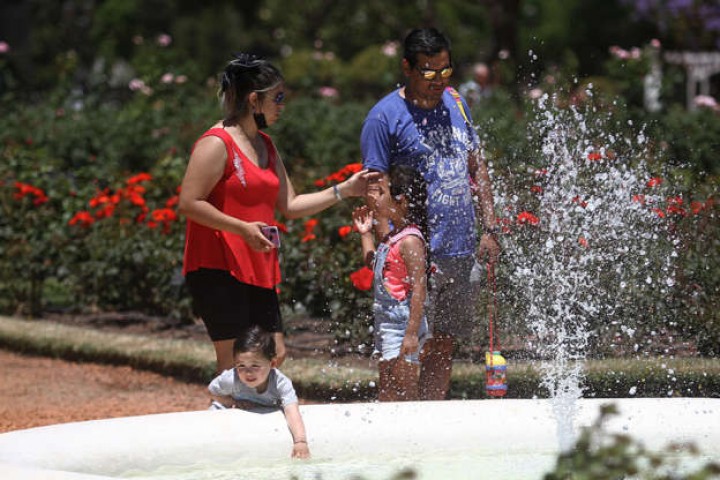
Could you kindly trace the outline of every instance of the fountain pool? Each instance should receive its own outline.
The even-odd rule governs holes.
[[[119,478],[236,480],[241,478],[264,479],[346,479],[358,474],[367,479],[387,479],[404,468],[413,467],[421,478],[471,478],[538,479],[553,466],[558,452],[555,418],[549,400],[492,400],[392,403],[363,403],[302,406],[313,458],[308,461],[290,461],[291,441],[282,413],[257,414],[236,410],[185,412],[71,423],[10,432],[0,435],[0,478],[67,480]],[[576,427],[588,426],[597,418],[601,403],[614,403],[621,413],[609,419],[607,431],[628,434],[651,450],[659,450],[674,442],[694,442],[703,454],[699,461],[720,460],[720,399],[676,398],[668,399],[579,399]]]

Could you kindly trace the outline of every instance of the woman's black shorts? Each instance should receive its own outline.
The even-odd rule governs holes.
[[[252,326],[257,325],[270,332],[282,332],[282,322],[276,290],[251,285],[240,282],[227,271],[223,270],[202,268],[186,274],[186,281],[193,303],[193,311],[204,323],[212,341],[236,339],[240,332]]]

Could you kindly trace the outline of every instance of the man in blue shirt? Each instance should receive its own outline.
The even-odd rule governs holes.
[[[422,173],[428,187],[429,260],[433,263],[428,319],[431,324],[433,339],[428,342],[421,357],[420,398],[425,399],[445,399],[449,387],[454,344],[457,339],[470,337],[475,320],[474,309],[475,302],[470,279],[476,257],[493,263],[501,250],[495,236],[497,229],[490,178],[480,151],[479,139],[472,125],[467,104],[454,90],[448,88],[453,69],[449,40],[436,29],[414,29],[404,40],[403,73],[407,80],[406,84],[384,97],[371,109],[364,122],[361,139],[364,167],[385,173],[381,181],[387,182],[389,167],[396,164],[411,165]],[[478,242],[476,218],[476,206],[482,214],[483,232]],[[377,224],[376,233],[381,238],[390,231],[390,224]]]

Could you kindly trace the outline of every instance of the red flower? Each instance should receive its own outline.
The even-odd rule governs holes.
[[[372,289],[373,275],[373,271],[366,267],[362,267],[362,268],[354,272],[349,275],[350,280],[355,288],[362,291],[366,291]]]
[[[577,203],[583,208],[586,208],[587,206],[587,202],[585,201],[581,201],[581,200],[579,196],[575,196],[572,200],[572,202]]]
[[[683,206],[683,198],[679,196],[675,197],[671,197],[667,198],[667,205],[666,212],[669,216],[669,214],[677,214],[682,216],[686,216],[686,211]]]
[[[15,186],[18,191],[14,195],[15,200],[21,200],[27,196],[33,196],[33,205],[37,206],[47,202],[48,198],[44,191],[41,189],[25,183],[19,182],[15,182]]]
[[[661,209],[655,208],[650,209],[656,214],[657,214],[658,217],[663,218],[665,217],[665,211],[664,213]]]
[[[633,195],[632,200],[632,202],[634,202],[638,203],[642,205],[645,205],[645,196],[641,194],[637,194],[639,195]]]
[[[161,224],[162,224],[163,228],[162,234],[170,234],[171,224],[174,220],[177,220],[177,213],[172,209],[164,208],[162,209],[157,209],[152,211],[150,215],[150,220],[148,220],[147,224],[149,228],[154,228]]]
[[[33,205],[38,206],[48,201],[48,198],[41,189],[39,192],[37,192],[33,201]]]
[[[646,185],[648,188],[652,188],[660,185],[663,183],[663,179],[659,177],[654,177],[649,180],[648,181]]]
[[[68,224],[72,226],[79,225],[85,227],[89,227],[96,220],[92,216],[88,211],[79,211],[69,220]]]
[[[115,204],[111,203],[108,203],[105,205],[100,209],[95,212],[95,217],[98,219],[111,217],[114,212],[115,208]]]
[[[696,215],[705,208],[705,204],[703,202],[697,201],[692,201],[691,204],[691,208],[692,212]]]
[[[602,159],[602,155],[598,152],[592,152],[588,154],[587,158],[591,161],[598,161]]]
[[[314,240],[316,237],[314,233],[314,229],[318,223],[318,219],[311,218],[305,222],[304,227],[305,229],[304,234],[305,236],[302,241],[306,242],[310,240]]]
[[[89,200],[89,205],[91,208],[95,208],[105,204],[113,203],[113,198],[110,196],[108,187],[103,190],[98,192],[94,197]]]
[[[362,171],[363,167],[362,163],[353,163],[346,166],[345,166],[343,170],[351,175],[360,171]]]
[[[343,182],[346,178],[346,177],[342,171],[338,171],[331,174],[327,177],[326,176],[326,180],[334,183],[338,183]]]
[[[165,204],[166,209],[167,208],[171,208],[175,207],[178,204],[179,200],[179,196],[177,195],[176,195],[169,197]]]
[[[533,185],[532,187],[531,185],[530,191],[533,193],[541,194],[543,192],[543,188],[541,186],[537,185]]]
[[[126,182],[127,185],[131,185],[146,181],[152,180],[152,176],[148,173],[139,173],[127,179]]]
[[[338,183],[342,182],[355,173],[361,171],[363,167],[361,163],[352,163],[354,164],[349,164],[337,171],[330,174],[323,179],[319,179],[314,182],[315,186],[322,187],[328,184]]]
[[[341,238],[344,238],[352,232],[352,227],[350,226],[342,226],[338,228],[338,233]]]
[[[578,240],[578,243],[582,246],[586,248],[588,247],[588,243],[587,239],[583,236],[580,236]]]
[[[519,224],[523,224],[538,225],[540,221],[538,217],[527,211],[522,211],[524,212],[519,213],[517,217],[517,221]]]
[[[126,197],[133,205],[138,206],[144,206],[146,203],[144,197],[140,194],[136,192],[126,192],[125,195]]]
[[[164,222],[169,222],[173,221],[177,219],[177,215],[175,211],[167,208],[157,209],[152,211],[151,216],[155,221]]]
[[[288,233],[288,229],[286,225],[283,223],[278,222],[277,225],[278,229],[282,232],[284,233]]]

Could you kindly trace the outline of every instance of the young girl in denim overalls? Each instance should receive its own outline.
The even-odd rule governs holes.
[[[426,187],[419,173],[408,167],[400,166],[391,168],[389,175],[390,184],[379,182],[368,186],[367,206],[357,208],[353,213],[354,224],[361,235],[363,256],[367,264],[374,272],[374,297],[373,308],[374,318],[375,354],[379,356],[379,401],[418,400],[419,354],[428,332],[424,309],[427,290],[425,230]],[[375,248],[373,234],[373,218],[389,220],[393,228],[387,237]]]

